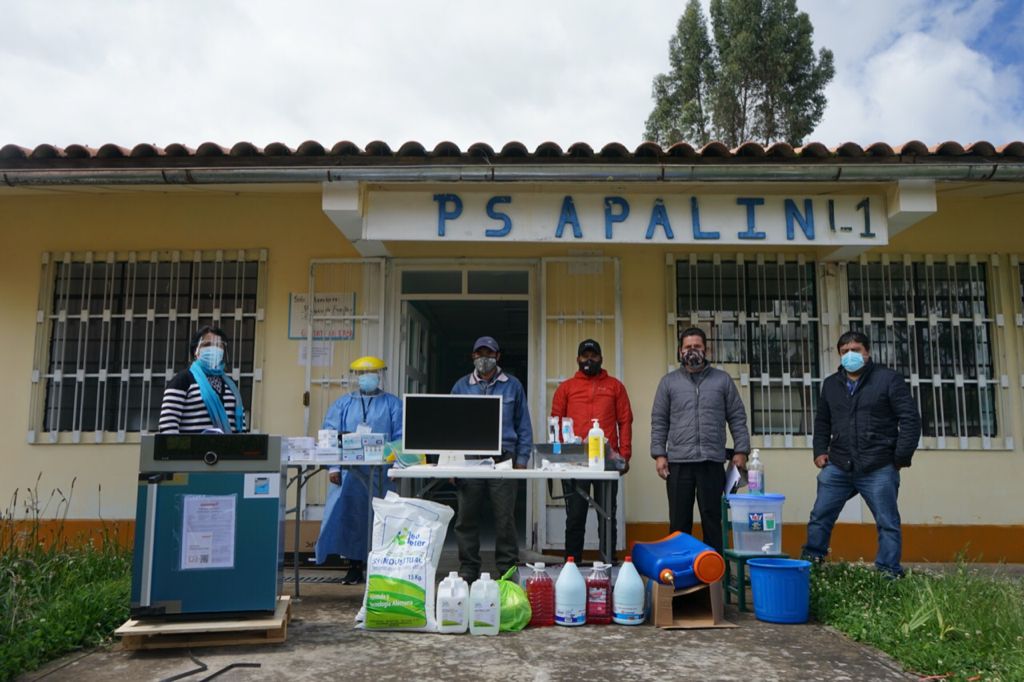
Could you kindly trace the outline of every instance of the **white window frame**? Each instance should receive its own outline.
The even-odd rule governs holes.
[[[827,359],[829,317],[826,312],[827,280],[825,265],[802,253],[668,254],[666,256],[668,309],[667,314],[668,368],[669,372],[677,368],[676,351],[678,347],[678,333],[681,326],[695,326],[711,332],[708,337],[712,365],[739,375],[733,377],[742,395],[751,395],[758,391],[762,400],[770,400],[772,387],[803,387],[803,392],[809,396],[805,405],[798,407],[791,401],[783,403],[783,412],[791,421],[799,411],[807,426],[805,433],[781,432],[754,433],[754,410],[753,399],[744,402],[748,413],[748,428],[753,448],[778,448],[811,447],[813,438],[814,402],[820,394],[821,383],[831,371]],[[688,312],[678,311],[677,264],[685,260],[692,266],[702,263],[717,265],[728,262],[743,266],[750,263],[759,265],[774,264],[813,265],[816,298],[815,313],[790,317],[784,310],[777,314],[766,312],[749,314],[744,311],[704,311],[692,310]],[[800,377],[793,377],[791,372],[784,372],[778,377],[764,376],[752,378],[748,372],[725,366],[716,354],[716,329],[724,322],[733,322],[744,327],[751,319],[751,314],[762,324],[772,323],[806,325],[813,322],[817,324],[818,362],[818,375],[804,374]]]
[[[946,433],[944,426],[949,419],[935,417],[939,431],[933,436],[922,436],[918,447],[927,450],[1012,450],[1014,446],[1013,427],[1007,420],[1011,418],[1008,393],[1009,379],[1005,372],[1006,365],[1007,329],[1003,312],[1003,276],[1002,259],[997,255],[982,255],[882,254],[870,256],[865,254],[859,258],[858,264],[902,265],[906,267],[922,264],[929,268],[947,267],[955,274],[957,265],[965,264],[974,269],[981,265],[986,266],[985,283],[987,315],[974,310],[968,319],[957,313],[939,316],[936,306],[926,317],[918,316],[908,308],[908,315],[896,315],[889,309],[882,318],[868,313],[853,318],[850,313],[849,280],[849,263],[841,264],[839,282],[843,304],[841,317],[842,329],[867,328],[873,323],[882,322],[887,329],[898,323],[913,325],[925,320],[930,330],[937,330],[940,325],[947,324],[954,328],[967,322],[977,326],[987,326],[992,367],[991,377],[975,366],[976,378],[971,378],[963,372],[964,356],[959,353],[952,378],[944,378],[939,374],[923,375],[918,370],[916,353],[912,350],[910,355],[911,373],[907,380],[920,412],[922,408],[921,392],[930,390],[935,394],[937,385],[954,386],[956,399],[954,405],[948,406],[937,396],[938,408],[952,407],[957,413],[952,420],[954,431]],[[996,427],[994,433],[970,436],[955,430],[958,418],[965,417],[966,401],[964,389],[970,385],[991,386]],[[873,350],[894,342],[887,334],[886,338],[871,338]],[[893,289],[890,278],[882,283],[889,291]],[[979,391],[979,411],[982,399]],[[935,339],[934,331],[928,338]],[[916,343],[916,338],[911,338],[910,343]],[[1014,268],[1013,274],[1019,276]]]
[[[246,317],[254,320],[252,372],[242,372],[237,364],[229,368],[229,375],[237,382],[244,378],[252,379],[252,399],[247,420],[252,431],[259,431],[262,387],[267,252],[264,248],[204,251],[70,252],[42,254],[27,437],[28,443],[83,443],[81,415],[87,402],[84,390],[86,379],[96,379],[101,383],[111,379],[141,379],[144,387],[141,411],[152,409],[149,387],[155,375],[168,380],[180,369],[184,349],[168,347],[162,357],[154,357],[155,340],[150,346],[155,320],[163,318],[173,325],[185,323],[192,329],[207,323],[224,328],[230,339],[236,340]],[[231,262],[257,262],[257,288],[255,311],[245,312],[236,304],[236,312],[222,313],[223,299],[217,297],[211,308],[207,299],[201,302],[195,291],[188,310],[172,309],[160,313],[154,306],[155,295],[151,288],[147,310],[126,309],[123,313],[112,312],[108,300],[101,312],[62,310],[53,313],[55,295],[67,300],[71,293],[55,291],[59,272],[67,273],[74,263],[82,263],[89,270],[94,263],[128,263],[133,273],[129,287],[137,283],[133,265],[139,263],[212,263],[217,283],[215,297],[223,296],[224,263]],[[108,367],[88,374],[82,366],[86,351],[83,341],[91,324],[103,324],[108,332],[111,325],[148,325],[143,338],[146,359],[144,370],[134,372],[125,366],[126,359],[108,358]],[[48,381],[64,381],[70,372],[74,372],[76,396],[74,408],[79,415],[73,422],[80,428],[64,431],[52,427],[44,431]],[[50,367],[50,348],[54,333],[61,325],[80,324],[76,367]],[[146,430],[129,431],[125,428],[130,412],[126,399],[120,399],[117,422],[123,427],[115,431],[91,430],[90,443],[138,443]],[[200,276],[193,267],[192,278]],[[55,423],[60,424],[59,408]]]

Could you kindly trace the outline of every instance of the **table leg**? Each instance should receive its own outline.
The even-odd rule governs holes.
[[[372,547],[373,510],[374,479],[375,473],[374,468],[367,469],[367,475],[366,479],[368,496],[367,532],[367,556]]]
[[[612,481],[602,481],[601,486],[603,493],[603,504],[605,511],[604,537],[601,542],[603,549],[602,553],[604,563],[611,564],[616,549],[612,545],[613,532],[616,521],[616,515],[612,510]]]
[[[294,597],[296,600],[300,600],[300,577],[299,573],[300,557],[301,508],[302,498],[302,493],[305,482],[304,472],[305,467],[301,465],[298,469],[295,512],[293,550],[293,563]]]

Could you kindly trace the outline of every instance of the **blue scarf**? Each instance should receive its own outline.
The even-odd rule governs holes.
[[[235,432],[241,432],[244,428],[244,411],[241,396],[237,385],[224,372],[222,368],[211,370],[205,369],[197,359],[192,364],[190,368],[191,373],[199,386],[202,399],[206,407],[212,423],[224,433],[232,433],[229,419],[224,406],[218,394],[211,385],[206,375],[211,374],[220,376],[234,395],[235,399]]]

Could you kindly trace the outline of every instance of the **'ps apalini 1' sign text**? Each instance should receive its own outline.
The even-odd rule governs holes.
[[[372,191],[369,196],[364,233],[365,239],[386,240],[561,242],[572,243],[697,243],[803,245],[882,245],[887,243],[887,223],[883,196],[720,195],[654,194],[619,195],[590,193],[565,194],[561,193],[404,192]]]

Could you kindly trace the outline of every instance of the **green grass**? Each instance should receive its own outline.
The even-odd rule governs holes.
[[[34,491],[30,491],[19,518],[25,518],[30,522],[16,533],[13,522],[18,504],[16,499],[0,523],[0,681],[34,669],[71,651],[100,644],[111,637],[114,629],[125,621],[129,612],[131,569],[131,554],[108,536],[104,542],[72,546],[60,537],[51,541],[41,537],[39,522],[45,510]],[[69,501],[58,489],[57,519],[67,512]]]
[[[841,563],[824,565],[813,570],[811,584],[811,611],[818,621],[832,626],[854,639],[878,648],[895,658],[908,670],[920,675],[952,680],[1024,680],[1024,579],[982,573],[961,562],[949,573],[909,572],[904,579],[892,580],[867,567]]]

